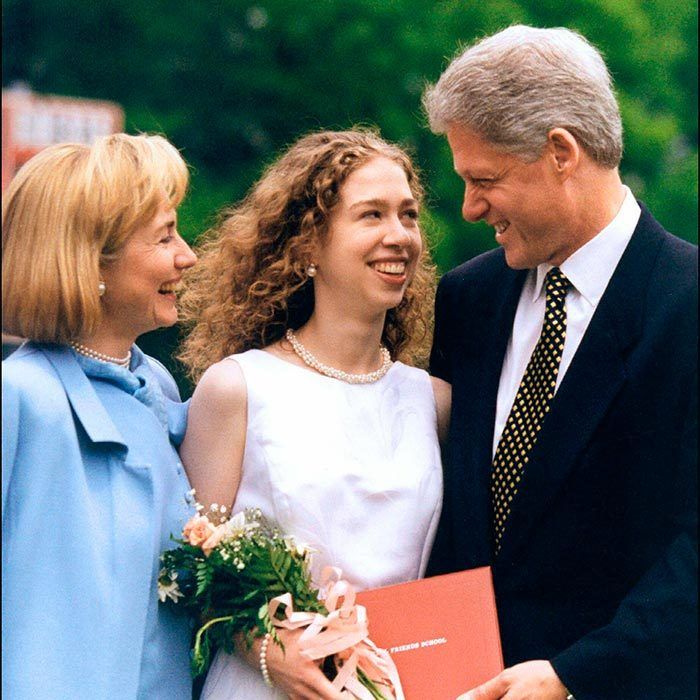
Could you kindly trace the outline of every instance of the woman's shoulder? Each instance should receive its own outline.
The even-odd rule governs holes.
[[[4,391],[14,391],[33,394],[44,394],[48,392],[57,391],[63,392],[61,381],[56,370],[41,347],[33,343],[25,343],[2,362],[2,383]]]
[[[407,391],[411,396],[413,402],[421,396],[425,406],[430,406],[436,413],[441,436],[448,425],[451,408],[451,385],[442,379],[430,375],[426,370],[398,362],[396,364],[397,376],[401,378],[401,383],[407,386]]]
[[[406,364],[400,361],[396,361],[393,366],[391,374],[389,376],[393,375],[405,381],[408,380],[427,387],[430,386],[430,376],[426,370],[412,365]]]
[[[246,383],[241,365],[238,361],[239,356],[232,355],[210,366],[204,373],[197,384],[192,401],[204,399],[220,408],[224,408],[233,405],[237,405],[246,400]]]
[[[251,349],[230,355],[210,366],[202,376],[200,382],[206,377],[208,385],[218,383],[224,391],[230,391],[239,392],[248,385],[256,391],[265,391],[271,383],[275,383],[290,364],[281,360],[267,348],[265,349]]]
[[[2,363],[2,395],[3,409],[17,420],[22,416],[25,422],[31,416],[43,421],[49,421],[53,424],[62,421],[66,415],[70,415],[68,396],[62,381],[56,369],[42,348],[28,343],[17,350]]]
[[[433,388],[430,375],[424,369],[397,361],[393,366],[387,377],[386,387],[398,392],[398,396],[404,397],[415,405],[419,402],[432,408],[433,402]]]

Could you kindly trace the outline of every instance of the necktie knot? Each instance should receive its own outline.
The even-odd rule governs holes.
[[[553,267],[547,274],[545,280],[545,290],[547,301],[558,302],[560,303],[564,301],[567,293],[572,286],[571,282],[558,267]]]

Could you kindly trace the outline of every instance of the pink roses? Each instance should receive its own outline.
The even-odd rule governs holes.
[[[225,529],[222,525],[218,526],[214,526],[206,516],[198,515],[194,515],[185,525],[183,529],[183,538],[192,546],[200,547],[206,556],[210,555],[211,550],[218,545],[225,533]]]

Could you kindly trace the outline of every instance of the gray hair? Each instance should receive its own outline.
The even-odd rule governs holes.
[[[612,168],[618,167],[622,153],[622,128],[619,109],[613,92],[611,78],[601,54],[581,34],[562,28],[541,29],[517,24],[475,43],[453,60],[435,85],[428,87],[423,97],[423,105],[434,133],[444,133],[451,124],[465,125],[495,146],[533,162],[541,155],[551,129],[561,127],[571,132],[585,151],[601,166]]]

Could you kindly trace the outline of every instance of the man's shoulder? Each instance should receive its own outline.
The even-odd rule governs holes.
[[[655,219],[641,202],[642,212],[636,233],[645,234],[660,242],[655,262],[656,280],[679,289],[684,288],[697,292],[698,272],[698,246],[674,235],[665,229],[662,224]]]
[[[697,280],[698,252],[698,246],[689,242],[679,238],[672,234],[664,231],[664,237],[662,251],[663,256],[667,258],[669,262],[679,273],[684,274],[690,273],[690,276]]]
[[[497,277],[505,273],[509,270],[505,260],[503,249],[499,247],[476,256],[446,273],[441,280],[441,284],[449,286],[460,286],[465,283],[470,283],[478,281],[486,281]]]
[[[472,304],[485,309],[496,300],[501,299],[505,290],[512,290],[517,287],[521,287],[527,275],[527,270],[515,270],[507,265],[504,250],[500,247],[479,255],[462,264],[444,275],[441,279],[438,288],[438,303],[443,306]]]
[[[688,300],[697,305],[698,281],[698,247],[688,242],[668,234],[663,246],[659,264],[658,277],[665,280],[666,284],[674,288],[681,299]]]
[[[698,246],[680,238],[667,230],[662,223],[655,218],[643,201],[637,201],[641,208],[641,214],[636,228],[635,233],[645,232],[653,236],[660,237],[663,243],[664,248],[667,253],[688,261],[697,260],[698,252]]]

